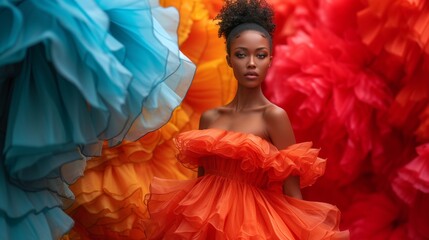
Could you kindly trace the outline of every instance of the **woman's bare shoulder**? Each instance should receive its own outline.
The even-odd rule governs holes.
[[[287,113],[284,109],[272,103],[268,105],[267,106],[264,111],[264,118],[267,122],[268,123],[276,122],[289,121]]]
[[[205,110],[207,111],[203,112],[200,118],[199,125],[199,129],[206,129],[213,122],[219,117],[221,109],[219,108],[212,108],[214,109]]]
[[[267,106],[264,112],[264,119],[266,126],[267,131],[270,138],[273,144],[279,149],[283,149],[290,145],[295,143],[295,139],[292,127],[288,116],[286,111],[280,107],[274,104]]]

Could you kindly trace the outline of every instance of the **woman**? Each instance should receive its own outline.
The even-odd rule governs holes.
[[[275,27],[272,21],[273,10],[262,0],[227,1],[217,17],[220,21],[219,35],[226,38],[227,55],[226,59],[238,82],[238,88],[234,99],[227,105],[204,112],[200,120],[200,129],[182,133],[176,138],[176,144],[179,150],[178,158],[183,164],[198,168],[198,179],[183,181],[160,179],[155,178],[152,183],[148,208],[152,224],[148,229],[149,238],[162,239],[348,239],[348,231],[341,232],[338,228],[340,213],[336,207],[325,203],[302,201],[300,187],[312,184],[324,171],[325,161],[317,157],[317,150],[311,148],[311,143],[295,144],[294,135],[286,112],[269,101],[262,93],[261,86],[272,61],[272,44],[271,35]]]

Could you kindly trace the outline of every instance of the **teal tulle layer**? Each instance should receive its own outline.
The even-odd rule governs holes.
[[[0,232],[8,239],[33,239],[43,239],[58,238],[70,229],[73,223],[62,210],[74,197],[68,187],[84,170],[86,158],[100,154],[102,141],[108,140],[111,145],[116,145],[124,139],[135,140],[166,123],[187,92],[195,71],[195,65],[179,51],[176,33],[179,15],[176,9],[160,7],[157,1],[134,0],[106,1],[74,0],[34,0],[14,1],[0,0],[0,84],[3,102],[0,106],[2,125],[2,147],[0,184],[7,193],[0,196]]]

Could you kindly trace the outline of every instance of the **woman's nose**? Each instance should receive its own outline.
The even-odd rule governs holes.
[[[253,68],[256,67],[255,62],[255,60],[253,56],[250,56],[247,67],[249,68]]]

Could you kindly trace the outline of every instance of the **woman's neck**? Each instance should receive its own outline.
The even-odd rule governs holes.
[[[233,108],[236,112],[248,110],[257,108],[263,106],[264,106],[270,103],[266,97],[264,95],[261,88],[260,87],[254,88],[246,88],[238,86],[238,88],[236,94],[234,98],[227,106]]]

